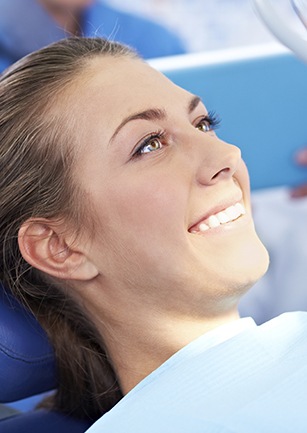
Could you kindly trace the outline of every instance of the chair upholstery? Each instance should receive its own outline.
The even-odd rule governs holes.
[[[14,402],[56,388],[56,380],[54,354],[46,335],[35,318],[11,296],[0,283],[0,403]],[[51,433],[82,433],[91,425],[91,421],[81,421],[52,411],[42,410],[37,410],[12,416],[0,420],[0,431],[4,433]]]
[[[1,433],[56,433],[83,433],[90,427],[91,423],[90,421],[77,420],[73,418],[54,412],[42,410],[35,411],[15,416],[0,421],[0,429]]]
[[[53,352],[46,335],[34,317],[28,312],[0,285],[0,397],[0,402],[4,403],[16,401],[37,394],[54,389],[56,385],[54,358]]]

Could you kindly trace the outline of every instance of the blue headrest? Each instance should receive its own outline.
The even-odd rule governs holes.
[[[35,318],[18,303],[0,284],[0,386],[0,402],[3,403],[15,401],[56,388],[56,381],[54,355],[46,335]]]
[[[15,416],[0,421],[0,431],[4,433],[41,433],[42,431],[45,433],[65,433],[84,433],[94,421],[86,420],[78,420],[55,412],[51,412],[44,410],[38,410]]]

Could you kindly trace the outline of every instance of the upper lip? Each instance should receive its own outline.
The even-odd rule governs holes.
[[[190,224],[188,229],[189,231],[194,227],[201,223],[203,221],[210,217],[212,215],[216,214],[237,203],[242,201],[242,192],[237,191],[239,192],[235,195],[226,199],[220,200],[217,204],[201,215],[196,217],[194,221]]]

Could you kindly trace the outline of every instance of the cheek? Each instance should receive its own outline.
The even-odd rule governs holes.
[[[246,209],[250,212],[251,212],[251,201],[250,186],[250,182],[248,170],[246,165],[244,161],[241,159],[239,163],[236,171],[234,175],[234,180],[239,186],[242,191],[243,195],[243,198]]]
[[[162,173],[157,173],[144,175],[144,173],[127,179],[123,178],[122,180],[112,184],[107,192],[108,197],[107,199],[112,205],[113,209],[111,213],[117,215],[120,220],[125,222],[130,229],[148,230],[162,226],[167,226],[173,219],[184,218],[184,214],[182,214],[186,207],[186,201],[184,187],[176,175],[168,176],[165,169]]]
[[[179,226],[184,220],[184,214],[186,203],[184,195],[177,185],[172,185],[172,183],[164,180],[157,179],[155,180],[151,179],[148,181],[142,181],[128,184],[124,187],[110,191],[110,201],[112,201],[112,214],[116,215],[116,219],[120,226],[120,229],[128,230],[132,233],[137,233],[138,236],[153,237],[160,233],[169,233],[175,225]]]
[[[104,206],[100,205],[100,212],[105,215],[100,219],[105,223],[96,239],[95,256],[99,258],[102,273],[109,278],[119,281],[132,281],[137,287],[152,280],[152,285],[157,283],[157,273],[161,278],[165,273],[169,274],[170,270],[176,267],[176,251],[182,251],[185,238],[184,226],[186,206],[186,200],[181,188],[177,189],[177,185],[171,186],[171,183],[157,182],[148,182],[123,183],[119,186],[113,185],[106,193],[101,203],[109,203],[106,210]]]
[[[105,227],[101,232],[102,236],[98,245],[104,245],[100,252],[108,264],[109,271],[116,267],[131,274],[135,271],[139,272],[139,267],[150,272],[150,268],[158,269],[162,262],[167,262],[170,267],[174,251],[181,250],[186,234],[184,229],[188,193],[177,177],[166,177],[164,172],[164,176],[139,176],[129,180],[117,178],[116,184],[114,181],[105,189],[103,198],[95,197],[95,203],[101,210]],[[109,203],[106,208],[103,203]]]
[[[239,182],[244,194],[247,199],[250,199],[250,181],[247,167],[244,161],[241,158],[238,168],[236,172],[235,177]]]

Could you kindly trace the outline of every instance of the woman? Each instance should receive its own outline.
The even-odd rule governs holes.
[[[240,297],[267,270],[268,256],[254,229],[250,208],[248,173],[238,148],[219,139],[213,131],[219,120],[207,110],[199,98],[176,86],[121,45],[103,40],[75,38],[57,43],[30,55],[16,64],[0,80],[1,206],[1,277],[19,299],[29,306],[47,331],[54,346],[58,362],[59,387],[52,406],[59,410],[95,419],[112,409],[92,427],[92,432],[180,432],[253,431],[274,431],[287,415],[284,407],[307,396],[307,391],[295,392],[307,380],[305,364],[299,356],[306,355],[306,318],[304,314],[291,319],[280,318],[258,329],[250,319],[238,319],[237,306]],[[304,408],[285,420],[291,428],[307,422]],[[287,385],[287,395],[278,405],[279,418],[271,413],[277,397],[274,392]],[[281,341],[277,340],[281,332],[288,337]]]

